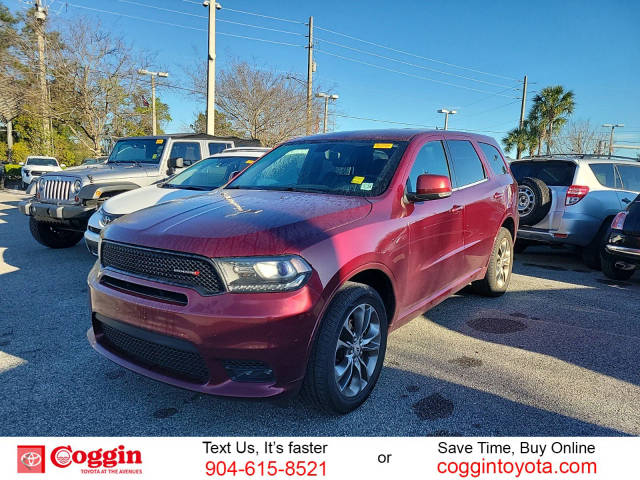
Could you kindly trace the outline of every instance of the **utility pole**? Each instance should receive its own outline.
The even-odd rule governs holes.
[[[312,114],[312,101],[313,79],[313,73],[315,69],[313,58],[313,16],[310,16],[308,25],[309,29],[308,38],[308,58],[307,94],[306,115],[306,133],[307,135],[311,134]]]
[[[207,118],[206,133],[210,135],[215,135],[215,72],[216,50],[215,43],[216,15],[216,11],[222,8],[220,4],[214,1],[204,0],[202,5],[209,10],[208,39],[208,54],[207,77],[207,111],[206,116]]]
[[[527,75],[524,75],[522,95],[521,104],[520,118],[519,123],[519,129],[522,130],[524,126],[525,113],[526,107],[527,83]],[[516,158],[521,158],[522,150],[521,146],[522,145],[518,144],[517,148],[517,152]]]
[[[615,128],[619,128],[624,127],[624,124],[603,124],[602,127],[611,128],[610,134],[609,145],[609,155],[610,157],[613,153],[613,144],[614,132]]]
[[[36,0],[35,10],[34,14],[35,20],[35,27],[38,45],[39,63],[39,77],[41,93],[41,107],[42,121],[44,140],[43,138],[44,153],[50,155],[50,141],[51,137],[49,120],[48,97],[46,74],[45,45],[45,24],[47,16],[47,12],[42,4],[42,0]]]
[[[7,138],[7,142],[8,160],[11,161],[12,159],[13,137],[12,128],[12,120],[7,120],[6,125]]]
[[[329,100],[335,101],[340,97],[336,94],[330,95],[326,93],[320,92],[315,95],[319,98],[324,98],[324,114],[323,129],[323,133],[327,133],[328,117],[328,106]]]
[[[143,69],[139,69],[138,73],[142,75],[149,75],[151,78],[152,102],[152,135],[156,136],[157,132],[157,118],[156,109],[155,78],[156,76],[164,78],[168,77],[168,72],[154,72]]]

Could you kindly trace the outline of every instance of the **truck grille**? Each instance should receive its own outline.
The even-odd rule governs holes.
[[[52,177],[45,176],[41,178],[44,183],[44,187],[40,195],[40,200],[45,202],[50,201],[64,201],[69,200],[69,198],[74,180],[65,178],[52,176]]]
[[[220,293],[224,290],[222,281],[211,260],[203,257],[176,252],[140,247],[108,241],[102,241],[101,262],[104,267],[110,268],[149,280],[192,288],[203,295],[212,295]]]

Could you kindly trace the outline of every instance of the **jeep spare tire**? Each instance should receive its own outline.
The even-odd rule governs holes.
[[[519,182],[518,189],[518,211],[521,225],[534,225],[541,221],[549,212],[551,205],[551,193],[548,187],[542,180],[531,177],[525,177]]]

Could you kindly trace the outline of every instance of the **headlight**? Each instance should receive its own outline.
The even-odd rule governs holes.
[[[79,192],[82,187],[82,182],[79,178],[74,181],[73,188],[74,193],[75,193]]]
[[[291,255],[279,257],[250,257],[219,259],[213,259],[223,276],[229,292],[254,292],[258,293],[269,292],[282,292],[295,290],[303,286],[310,276],[312,269],[306,261],[298,256]]]
[[[38,181],[38,188],[41,192],[42,191],[44,190],[45,182],[46,181],[43,177],[39,177],[41,178]]]
[[[30,174],[30,170],[23,169],[24,172],[26,176],[29,176]]]

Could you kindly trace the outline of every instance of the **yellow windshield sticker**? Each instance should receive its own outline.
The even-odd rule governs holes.
[[[152,157],[152,159],[156,159],[158,155],[157,154],[153,154]]]
[[[393,148],[393,143],[375,143],[373,148],[376,149],[388,149]]]
[[[362,184],[363,180],[364,182],[365,177],[359,176],[354,176],[351,181],[351,183],[356,184]]]
[[[165,141],[162,139],[157,139],[156,142],[156,144],[161,144]]]
[[[248,160],[244,163],[249,164],[251,164],[255,163],[255,160]]]

